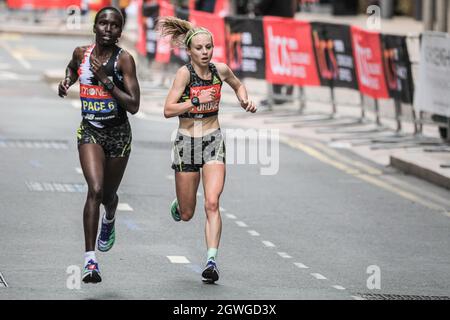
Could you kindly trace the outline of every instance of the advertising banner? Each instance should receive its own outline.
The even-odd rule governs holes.
[[[448,33],[432,32],[424,32],[422,40],[421,53],[421,57],[419,69],[418,82],[414,100],[414,106],[417,111],[423,111],[438,115],[450,117],[450,37]]]
[[[320,81],[316,65],[311,33],[311,25],[307,22],[300,21],[286,18],[266,17],[263,20],[265,40],[266,58],[266,78],[268,82],[275,84],[283,84],[303,86],[320,86]]]
[[[405,36],[389,35],[382,35],[383,65],[390,97],[408,104],[413,103],[413,98],[414,90],[411,65]]]
[[[355,63],[357,72],[357,76],[359,85],[359,89],[361,93],[375,99],[385,99],[390,98],[385,79],[383,61],[382,57],[380,35],[379,33],[366,31],[352,25],[352,39]]]
[[[350,26],[316,22],[311,23],[312,28],[314,48],[320,80],[322,86],[351,88],[358,90],[358,83],[356,75],[355,65],[353,55],[353,51]]]
[[[242,77],[249,77],[259,79],[265,79],[265,49],[264,42],[263,23],[261,19],[249,19],[246,17],[225,17],[226,48],[228,64],[236,75]]]

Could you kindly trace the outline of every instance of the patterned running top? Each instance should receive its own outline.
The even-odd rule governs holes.
[[[90,57],[95,47],[94,43],[85,51],[83,59],[78,70],[80,89],[81,110],[83,120],[98,128],[114,127],[121,125],[127,121],[127,116],[126,109],[122,107],[114,97],[103,86],[95,77],[91,70]],[[123,76],[117,68],[117,64],[120,56],[123,50],[116,46],[109,60],[103,64],[105,72],[108,77],[119,89],[124,90]]]
[[[197,107],[194,106],[191,110],[179,116],[181,118],[187,118],[200,119],[218,115],[221,93],[222,81],[214,64],[210,63],[209,68],[211,72],[211,80],[205,80],[199,77],[195,71],[191,63],[185,65],[190,73],[190,82],[185,88],[183,94],[179,100],[178,103],[186,102],[194,97],[199,96],[204,90],[215,89],[215,96],[213,101],[201,104]]]

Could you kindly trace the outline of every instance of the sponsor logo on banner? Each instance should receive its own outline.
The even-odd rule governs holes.
[[[265,53],[263,33],[262,20],[260,19],[250,19],[239,17],[228,17],[225,19],[226,25],[226,49],[228,60],[228,64],[235,74],[242,77],[251,77],[259,79],[265,79]]]
[[[347,88],[358,89],[358,85],[356,77],[351,39],[350,26],[325,23],[315,22],[311,24],[312,30],[314,46],[319,74],[322,86],[344,87]]]
[[[405,103],[412,103],[414,90],[411,66],[406,40],[406,37],[402,36],[388,35],[382,35],[383,55],[383,62],[385,75],[390,97],[401,101]]]
[[[377,99],[385,99],[389,97],[384,75],[382,55],[381,51],[380,34],[366,31],[352,26],[352,32],[354,55],[359,85],[361,93]]]
[[[266,76],[268,81],[272,83],[300,85],[301,86],[318,86],[320,83],[315,60],[311,36],[311,27],[309,23],[290,19],[276,18],[268,17],[263,20],[267,56],[266,59]]]

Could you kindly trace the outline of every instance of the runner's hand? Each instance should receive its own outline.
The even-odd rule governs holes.
[[[255,113],[257,110],[257,108],[254,102],[252,101],[247,100],[243,100],[242,102],[241,100],[241,107],[247,112]]]
[[[63,98],[66,96],[67,96],[67,92],[71,84],[71,82],[70,78],[65,78],[64,80],[60,82],[58,89],[58,95]]]
[[[91,55],[90,62],[91,66],[91,70],[93,73],[96,79],[102,83],[104,83],[108,81],[108,78],[106,74],[103,66],[101,62],[96,58],[92,56]]]
[[[200,95],[198,97],[200,101],[201,104],[208,103],[215,100],[216,93],[216,89],[214,88],[209,88],[211,89],[201,91]]]

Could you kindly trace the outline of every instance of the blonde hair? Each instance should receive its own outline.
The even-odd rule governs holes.
[[[210,31],[205,28],[200,27],[196,27],[188,21],[173,17],[169,17],[158,18],[157,29],[160,33],[162,37],[169,36],[171,39],[171,43],[179,47],[184,47],[189,48],[192,38],[196,35],[200,33],[206,33],[210,35],[213,42],[213,37]]]

